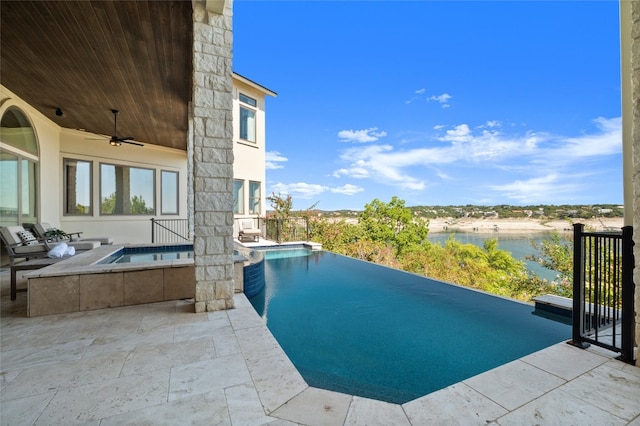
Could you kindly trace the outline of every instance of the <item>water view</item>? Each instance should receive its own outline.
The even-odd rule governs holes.
[[[557,272],[546,268],[534,261],[526,260],[526,256],[538,254],[530,241],[535,241],[538,245],[546,238],[550,237],[552,233],[528,233],[524,234],[508,233],[474,233],[460,232],[455,234],[447,233],[430,233],[428,239],[433,243],[437,243],[444,244],[448,238],[452,235],[460,242],[473,244],[482,248],[485,240],[494,238],[498,240],[498,248],[510,252],[515,258],[523,261],[528,269],[540,277],[550,281],[556,278]]]

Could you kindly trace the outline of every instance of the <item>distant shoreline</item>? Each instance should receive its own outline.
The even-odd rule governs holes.
[[[457,232],[482,233],[524,233],[557,231],[563,233],[571,233],[573,230],[573,223],[583,223],[588,230],[601,231],[614,229],[618,230],[624,226],[624,219],[620,217],[614,218],[602,218],[563,220],[551,220],[528,218],[485,218],[481,219],[475,218],[443,218],[429,219],[429,233]]]

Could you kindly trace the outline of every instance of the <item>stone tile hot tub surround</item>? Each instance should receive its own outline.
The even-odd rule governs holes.
[[[195,272],[193,259],[179,259],[148,262],[115,264],[99,264],[99,262],[124,247],[154,246],[153,244],[137,245],[127,245],[102,246],[47,267],[25,274],[28,280],[27,305],[27,316],[32,317],[166,301],[193,298],[195,291]],[[156,244],[166,246],[169,244]]]

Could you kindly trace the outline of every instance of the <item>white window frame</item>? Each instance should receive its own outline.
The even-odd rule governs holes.
[[[253,143],[257,143],[257,100],[241,93],[239,93],[240,110],[239,113],[239,138],[244,141]]]
[[[99,215],[104,216],[151,216],[156,214],[156,176],[157,170],[154,168],[148,168],[112,163],[101,162],[99,165],[100,183],[99,192],[100,190],[100,198],[98,207],[99,209]],[[152,183],[153,187],[149,189],[152,199],[151,200],[151,206],[146,206],[152,211],[141,213],[123,212],[103,213],[103,201],[105,196],[109,196],[112,194],[103,194],[103,186],[105,178],[103,175],[103,166],[108,166],[147,171],[151,172],[152,176],[150,180]],[[133,197],[142,194],[129,194]],[[117,191],[117,187],[113,190]]]
[[[243,215],[245,210],[244,207],[244,180],[234,179],[233,191],[234,211],[233,209],[234,214]],[[236,186],[237,183],[240,186]]]
[[[249,181],[249,207],[248,205],[249,214],[253,214],[260,215],[261,213],[261,200],[262,186],[261,182],[257,181]],[[257,184],[257,196],[252,192]]]
[[[63,186],[64,190],[63,197],[63,216],[93,216],[93,161],[88,160],[64,157],[63,160]],[[89,201],[87,212],[82,213],[75,210],[70,212],[68,203],[69,201],[69,188],[67,168],[70,163],[84,163],[88,164],[88,186],[88,193]],[[78,191],[76,187],[76,193],[73,198],[77,200]],[[87,185],[85,181],[83,185]]]
[[[160,195],[161,215],[179,215],[179,172],[175,171],[165,170],[160,170]],[[175,193],[169,194],[165,194],[165,178],[173,175],[175,178]],[[175,208],[171,209],[167,208],[173,203],[175,203]]]

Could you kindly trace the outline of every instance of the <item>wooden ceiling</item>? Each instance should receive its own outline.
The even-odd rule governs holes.
[[[188,123],[188,106],[192,90],[192,1],[13,1],[1,0],[0,50],[1,54],[0,82],[6,87],[63,128],[85,129],[93,133],[112,135],[114,128],[112,109],[118,109],[118,137],[131,136],[141,142],[186,150]],[[64,117],[55,116],[56,107],[62,109]]]

